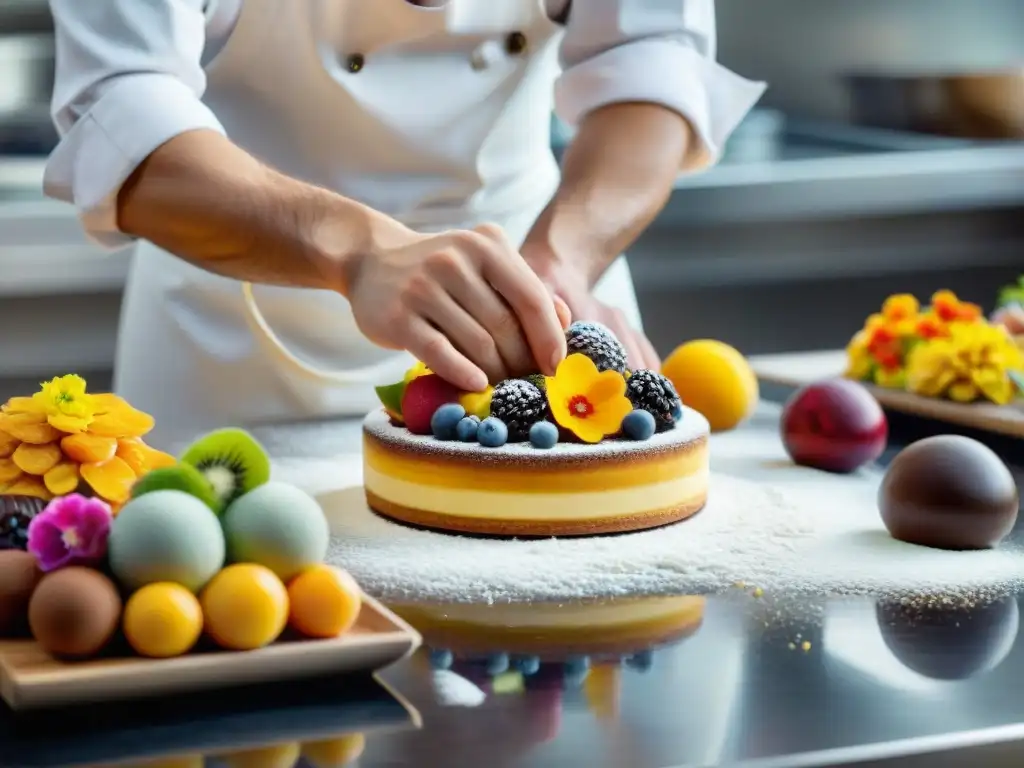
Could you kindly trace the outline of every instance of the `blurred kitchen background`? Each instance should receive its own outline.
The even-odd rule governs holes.
[[[720,60],[747,76],[770,81],[767,97],[732,139],[722,164],[704,175],[681,179],[666,211],[630,253],[649,334],[664,353],[685,338],[708,336],[726,340],[749,354],[839,347],[889,292],[913,291],[923,298],[942,286],[989,307],[999,287],[1024,271],[1024,4],[1018,0],[719,0]],[[56,141],[47,110],[52,74],[52,29],[45,0],[0,0],[0,398],[33,389],[40,377],[70,371],[85,373],[94,386],[104,386],[112,364],[120,298],[129,256],[103,254],[84,240],[69,208],[41,197],[43,159]],[[555,152],[563,137],[555,126]]]

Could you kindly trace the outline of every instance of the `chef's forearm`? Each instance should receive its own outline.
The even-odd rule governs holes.
[[[660,211],[668,198],[693,137],[689,123],[677,113],[658,105],[646,103],[621,103],[595,110],[582,123],[564,158],[561,185],[527,238],[523,251],[540,250],[550,252],[555,259],[577,260],[593,285],[616,257],[636,239]]]
[[[346,268],[353,258],[371,247],[386,217],[362,205],[327,190],[304,183],[274,171],[214,131],[192,131],[177,136],[153,152],[124,184],[118,198],[118,227],[127,234],[147,240],[212,273],[255,283],[330,289],[346,294]]]

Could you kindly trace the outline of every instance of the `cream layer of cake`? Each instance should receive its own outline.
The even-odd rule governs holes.
[[[610,438],[597,445],[563,442],[548,450],[536,449],[528,443],[509,443],[498,449],[416,435],[392,423],[382,409],[369,415],[364,422],[364,482],[369,506],[380,514],[416,525],[452,531],[521,536],[579,535],[640,530],[681,520],[699,511],[706,501],[709,465],[707,420],[687,408],[679,425],[644,442]]]
[[[542,655],[627,653],[692,635],[700,628],[704,613],[705,599],[697,596],[671,596],[587,601],[576,603],[503,604],[487,606],[460,604],[432,605],[389,605],[392,609],[424,635],[426,642],[434,647],[466,653],[481,652],[538,653]]]

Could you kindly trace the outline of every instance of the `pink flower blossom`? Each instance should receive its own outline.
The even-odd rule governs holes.
[[[95,565],[106,556],[108,538],[113,517],[110,507],[100,499],[87,498],[79,494],[72,494],[52,500],[46,508],[32,519],[28,528],[28,551],[35,556],[42,571],[48,572],[70,565]]]

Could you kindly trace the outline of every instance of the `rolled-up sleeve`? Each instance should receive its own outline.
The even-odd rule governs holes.
[[[688,120],[698,140],[685,159],[684,166],[691,169],[716,163],[728,137],[762,95],[766,85],[745,79],[717,63],[714,0],[571,0],[569,7],[561,0],[566,27],[560,53],[563,71],[555,86],[555,106],[558,117],[571,126],[577,126],[589,112],[612,103],[633,102],[657,103],[677,112]]]
[[[114,248],[131,240],[117,229],[116,197],[122,185],[140,163],[162,144],[181,133],[202,128],[224,132],[217,118],[201,100],[206,83],[201,61],[205,38],[207,0],[49,0],[55,27],[56,71],[51,112],[61,138],[48,161],[44,177],[44,193],[75,205],[87,234],[103,245]]]

